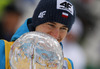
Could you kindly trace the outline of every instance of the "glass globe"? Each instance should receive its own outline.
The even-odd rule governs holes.
[[[63,65],[63,52],[61,47],[57,40],[55,39],[51,36],[44,33],[36,32],[29,32],[22,35],[22,36],[15,41],[11,48],[9,57],[10,61],[11,69],[62,69]]]

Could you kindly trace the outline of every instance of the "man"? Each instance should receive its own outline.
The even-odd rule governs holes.
[[[75,15],[75,11],[73,5],[68,1],[70,0],[41,0],[38,5],[36,9],[32,18],[26,20],[24,24],[19,28],[13,36],[11,40],[11,41],[15,41],[17,39],[22,35],[25,33],[32,31],[37,31],[46,33],[52,36],[56,39],[58,40],[58,41],[61,45],[63,47],[61,43],[61,42],[65,37],[67,34],[67,32],[69,32],[71,28],[73,23],[74,23]],[[1,60],[2,59],[1,61],[2,65],[3,63],[4,69],[6,65],[6,69],[9,69],[9,54],[10,48],[13,43],[14,42],[10,42],[10,43],[6,41],[1,40],[0,43],[1,41],[0,45],[1,45],[0,47],[4,48],[5,49],[5,53],[3,53],[4,50],[0,48],[0,49],[3,52],[0,52],[0,54],[3,55],[2,58],[1,57],[0,55]],[[66,62],[65,60],[64,63],[63,69],[73,69],[73,65],[71,60],[66,58],[65,57]],[[3,58],[6,57],[5,59]],[[5,63],[3,62],[6,61]]]

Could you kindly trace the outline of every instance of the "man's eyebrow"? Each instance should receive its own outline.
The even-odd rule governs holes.
[[[51,23],[56,25],[56,23],[54,22],[49,22]]]

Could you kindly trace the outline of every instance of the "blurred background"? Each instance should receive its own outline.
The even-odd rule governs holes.
[[[76,17],[75,22],[71,30],[66,37],[62,42],[64,46],[63,50],[64,52],[64,56],[71,59],[73,61],[75,69],[100,69],[100,0],[70,0],[74,5],[76,9]],[[35,7],[36,7],[39,0],[0,0],[0,39],[5,39],[9,41],[11,41],[10,40],[12,36],[18,28],[21,24],[22,25],[27,18],[31,18],[33,14]]]

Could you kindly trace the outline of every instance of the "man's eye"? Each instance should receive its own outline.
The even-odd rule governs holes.
[[[68,29],[64,27],[62,28],[60,29],[62,30],[68,30]]]

